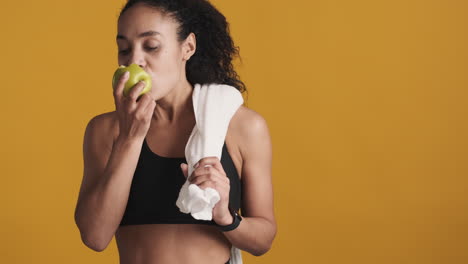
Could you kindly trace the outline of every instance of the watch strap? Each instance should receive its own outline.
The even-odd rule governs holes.
[[[242,220],[242,218],[237,212],[237,211],[230,209],[230,212],[233,217],[233,223],[229,224],[231,225],[224,226],[218,225],[218,227],[221,231],[225,232],[233,230],[237,228]]]

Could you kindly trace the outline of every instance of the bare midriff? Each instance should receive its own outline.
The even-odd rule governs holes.
[[[219,229],[215,226],[199,224],[146,224],[144,225],[128,225],[120,226],[116,232],[115,237],[119,253],[120,264],[184,264],[188,263],[195,264],[224,264],[229,260],[230,256],[231,244]]]

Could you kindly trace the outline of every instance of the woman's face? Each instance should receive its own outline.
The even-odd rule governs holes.
[[[156,101],[165,96],[177,86],[186,80],[185,71],[186,60],[194,53],[193,43],[188,44],[192,39],[188,38],[184,43],[179,43],[177,39],[177,31],[178,23],[172,18],[153,8],[140,4],[136,4],[122,14],[118,22],[118,34],[117,38],[118,52],[118,64],[127,66],[133,63],[138,65],[151,75],[152,79],[152,84],[151,95]]]

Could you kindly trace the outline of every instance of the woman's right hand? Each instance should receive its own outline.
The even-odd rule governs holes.
[[[137,139],[138,140],[143,140],[149,129],[153,113],[156,105],[155,101],[149,93],[149,92],[142,95],[138,98],[138,96],[143,89],[145,84],[141,81],[131,88],[128,96],[124,96],[123,91],[125,82],[129,79],[129,72],[122,74],[122,75],[114,88],[114,98],[119,121],[119,137],[131,140]]]

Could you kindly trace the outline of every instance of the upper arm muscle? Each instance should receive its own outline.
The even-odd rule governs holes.
[[[90,120],[86,128],[84,137],[83,148],[83,153],[84,171],[78,201],[78,203],[83,193],[87,193],[96,183],[98,177],[102,176],[108,161],[112,147],[112,137],[109,137],[110,132],[109,125],[109,120],[103,115],[98,115]]]
[[[272,147],[267,124],[264,118],[250,109],[243,122],[242,131],[241,154],[243,158],[242,175],[243,191],[242,214],[246,216],[257,216],[264,217],[274,224],[273,200],[272,173]]]

